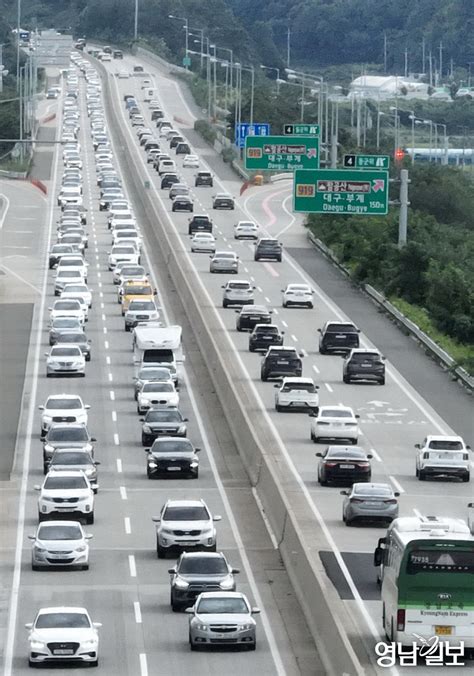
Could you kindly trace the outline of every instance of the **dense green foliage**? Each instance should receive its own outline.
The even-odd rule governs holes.
[[[311,215],[307,222],[312,231],[328,245],[349,268],[357,281],[369,283],[382,290],[390,297],[398,297],[414,305],[424,308],[439,329],[464,344],[474,344],[474,243],[472,215],[474,208],[474,186],[469,176],[460,170],[433,165],[429,166],[415,166],[411,173],[408,245],[401,250],[397,248],[398,226],[398,211],[392,208],[388,217],[347,217]]]

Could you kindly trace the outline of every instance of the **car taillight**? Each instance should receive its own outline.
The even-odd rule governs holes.
[[[365,501],[364,499],[354,498],[350,498],[350,503],[364,503]]]
[[[397,504],[397,500],[395,499],[388,499],[383,501],[386,504]]]
[[[335,467],[339,464],[336,462],[330,462],[326,461],[325,464],[326,467]]]
[[[347,422],[343,424],[346,426],[354,426],[357,424],[354,422]]]
[[[355,464],[359,467],[367,467],[369,466],[369,462],[367,461],[360,461],[362,462],[358,462]]]
[[[321,425],[328,425],[332,424],[328,422],[318,421],[318,423],[316,424]]]
[[[397,612],[397,630],[400,631],[404,631],[405,629],[405,609],[398,609]]]

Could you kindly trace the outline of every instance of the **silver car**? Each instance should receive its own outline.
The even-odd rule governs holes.
[[[85,365],[86,361],[83,353],[81,349],[78,345],[66,345],[59,343],[51,347],[50,353],[44,353],[47,358],[46,367],[46,376],[49,377],[59,375],[74,375],[85,376]]]
[[[367,483],[354,483],[351,490],[342,490],[340,494],[345,496],[342,516],[343,520],[347,526],[352,526],[355,522],[368,521],[375,521],[382,522],[382,525],[389,523],[398,516],[399,511],[398,498],[400,494],[392,489],[391,485],[386,483]]]
[[[27,536],[32,542],[32,570],[36,571],[42,568],[57,567],[75,567],[85,570],[89,570],[89,546],[88,542],[94,535],[85,533],[80,522],[59,520],[40,523],[35,534]]]
[[[238,273],[239,259],[236,253],[229,251],[216,251],[210,258],[210,267],[209,271],[212,273],[222,272],[236,274]]]
[[[59,340],[60,335],[66,333],[70,333],[83,332],[83,325],[80,319],[73,317],[59,317],[51,321],[49,333],[49,345],[55,345]]]
[[[48,470],[62,471],[77,470],[83,471],[91,484],[94,494],[98,492],[99,485],[97,481],[97,467],[101,462],[95,461],[89,451],[74,448],[68,449],[64,449],[55,450],[48,464]]]
[[[206,592],[199,595],[193,607],[187,608],[185,612],[190,614],[189,625],[189,642],[191,650],[198,650],[201,646],[220,645],[239,645],[253,651],[256,647],[256,623],[252,615],[259,613],[259,609],[251,606],[245,595],[239,592]]]

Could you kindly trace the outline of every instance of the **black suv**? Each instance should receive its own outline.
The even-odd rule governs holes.
[[[249,337],[249,352],[262,351],[267,351],[270,346],[279,346],[283,345],[284,331],[280,332],[278,326],[270,324],[257,324],[253,330]]]
[[[288,376],[302,377],[302,360],[295,348],[286,346],[274,346],[269,348],[262,361],[261,368],[261,380],[266,381],[270,378],[282,378]]]
[[[282,258],[282,245],[278,240],[271,238],[261,238],[256,243],[254,255],[254,260],[258,261],[262,259],[267,259],[281,262]]]
[[[194,215],[192,219],[189,220],[188,229],[188,234],[191,235],[197,232],[208,232],[212,233],[212,229],[213,225],[211,219],[206,215]]]
[[[252,331],[257,324],[271,324],[271,317],[272,311],[262,306],[256,306],[254,305],[249,307],[243,306],[241,310],[235,310],[238,315],[236,322],[236,327],[237,331]]]
[[[385,369],[384,358],[377,350],[353,349],[344,361],[343,370],[343,383],[349,383],[354,380],[375,381],[382,385],[385,385]]]
[[[328,321],[322,329],[317,330],[321,334],[319,340],[319,350],[320,354],[325,354],[332,352],[346,353],[353,349],[359,347],[359,336],[360,330],[353,324],[340,322]]]
[[[162,176],[161,183],[161,189],[166,189],[170,188],[173,184],[180,182],[180,180],[177,174],[173,173],[167,173]]]
[[[151,120],[154,121],[164,118],[164,112],[160,109],[156,109],[151,112]]]
[[[143,422],[142,431],[142,446],[150,446],[156,438],[164,436],[170,436],[187,437],[187,427],[185,423],[188,421],[177,408],[171,407],[159,409],[153,408],[148,410],[145,417],[139,420]]]
[[[207,171],[200,171],[196,174],[195,181],[195,187],[202,186],[208,186],[213,187],[213,178],[211,172]]]
[[[198,595],[203,592],[216,591],[235,591],[236,585],[233,575],[240,573],[239,569],[233,568],[229,565],[223,553],[207,552],[182,552],[175,566],[168,571],[170,575],[170,600],[172,611],[177,611],[193,605]]]
[[[186,438],[172,437],[163,437],[155,439],[151,448],[146,448],[147,458],[147,477],[150,479],[157,478],[161,476],[175,477],[184,474],[189,478],[198,478],[199,468],[199,459],[197,454],[201,449],[195,448],[191,442]]]

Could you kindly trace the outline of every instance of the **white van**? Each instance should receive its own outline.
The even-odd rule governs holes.
[[[178,384],[178,375],[177,368],[185,359],[182,353],[181,337],[182,333],[182,327],[178,325],[174,325],[167,327],[157,327],[156,323],[149,326],[145,325],[139,325],[135,328],[133,337],[134,363],[137,374],[143,366],[158,367],[164,367],[169,368],[173,382]]]

